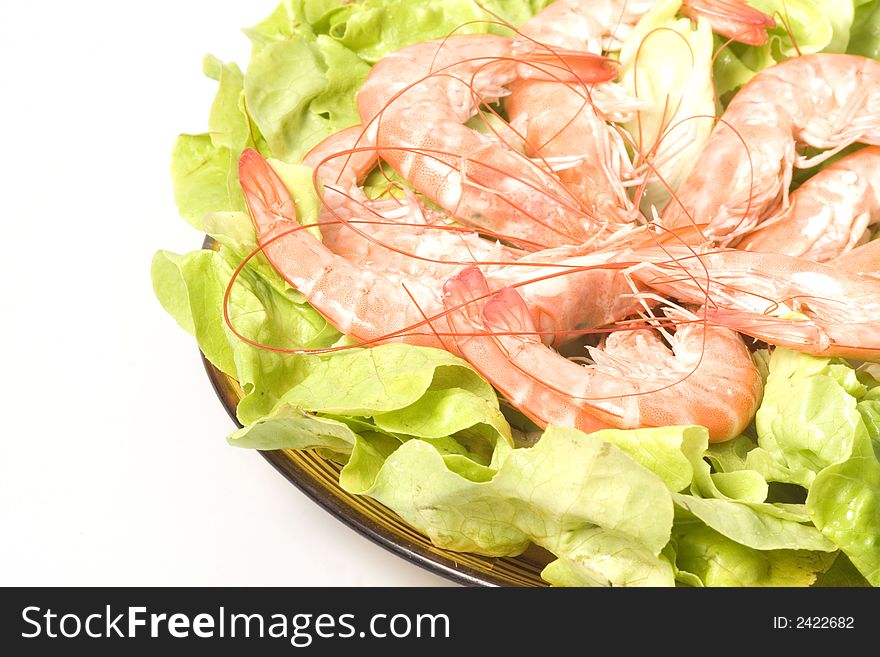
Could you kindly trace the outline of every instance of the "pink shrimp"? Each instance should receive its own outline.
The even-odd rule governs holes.
[[[843,271],[862,274],[864,276],[880,278],[880,239],[875,239],[847,253],[837,257],[828,264]]]
[[[516,285],[522,289],[537,323],[550,341],[563,342],[577,336],[577,330],[618,320],[638,308],[638,300],[625,296],[632,289],[616,268],[608,268],[617,254],[613,252],[582,255],[572,248],[532,255],[512,263],[503,260],[482,264],[476,258],[505,252],[500,247],[473,235],[454,239],[455,233],[440,233],[420,242],[416,231],[395,243],[399,248],[406,243],[423,255],[433,254],[436,259],[427,265],[411,254],[400,269],[384,263],[373,264],[340,256],[298,225],[294,206],[286,186],[261,155],[249,149],[242,154],[239,167],[241,184],[263,252],[278,272],[340,331],[366,343],[397,341],[455,351],[455,344],[437,326],[437,317],[444,314],[441,295],[442,281],[476,261],[498,285]],[[453,249],[452,255],[465,259],[457,261],[438,250],[446,247]],[[453,242],[434,242],[432,238],[452,235]]]
[[[712,441],[723,441],[738,436],[752,418],[762,397],[762,380],[745,345],[734,331],[710,326],[683,311],[668,311],[669,317],[680,324],[668,347],[654,330],[617,331],[606,338],[602,348],[589,350],[594,362],[584,367],[563,357],[545,345],[534,335],[535,329],[522,297],[510,287],[487,298],[488,286],[477,268],[467,269],[447,283],[445,300],[450,325],[462,354],[519,409],[541,425],[564,424],[589,432],[606,425],[622,428],[692,424],[707,426]]]
[[[785,255],[735,250],[722,250],[698,254],[686,247],[671,246],[663,248],[641,249],[637,255],[644,261],[629,274],[649,287],[687,303],[707,305],[706,318],[710,321],[741,332],[774,345],[786,347],[817,356],[840,356],[875,361],[880,360],[880,280],[845,271],[839,268]]]
[[[709,20],[715,33],[726,37],[732,41],[756,46],[765,45],[768,39],[767,30],[774,28],[776,24],[773,18],[750,6],[742,0],[684,0],[679,11],[682,15],[694,19],[701,16]]]
[[[475,227],[546,246],[581,243],[598,238],[605,229],[603,221],[586,216],[569,190],[552,174],[516,151],[496,136],[483,134],[463,125],[478,112],[479,105],[506,95],[508,86],[518,77],[519,62],[512,56],[512,39],[488,35],[470,35],[408,46],[378,62],[358,95],[358,106],[363,124],[375,133],[381,156],[415,188],[463,222]],[[602,57],[580,60],[577,74],[594,76],[587,81],[607,80],[614,75],[614,67]],[[546,54],[535,57],[546,61]]]
[[[445,344],[425,322],[426,317],[440,310],[435,286],[421,280],[368,271],[334,253],[305,230],[301,230],[296,220],[296,210],[287,188],[263,157],[254,150],[246,149],[242,154],[239,165],[240,182],[260,243],[268,259],[285,280],[301,292],[330,323],[343,333],[366,342],[377,340],[402,341],[417,345],[444,348]],[[419,331],[406,331],[413,326],[425,326]]]
[[[560,180],[576,193],[586,212],[595,217],[604,217],[613,224],[625,225],[637,219],[638,214],[623,184],[624,175],[631,167],[622,135],[605,123],[607,118],[620,118],[639,109],[638,101],[620,98],[621,94],[604,92],[610,85],[600,85],[594,90],[557,81],[535,81],[525,75],[513,86],[505,104],[511,127],[524,137],[526,154],[556,165]],[[557,0],[521,27],[518,49],[523,52],[546,50],[561,57],[571,53],[616,50],[639,20],[656,3],[652,1],[608,0],[587,3],[580,0]],[[691,0],[683,4],[682,12],[692,17],[706,16],[715,30],[759,46],[766,41],[766,28],[774,25],[772,19],[740,2],[725,0]],[[601,111],[593,104],[603,97],[618,99],[601,103]],[[609,110],[619,117],[608,117]]]
[[[677,198],[668,205],[663,216],[664,225],[673,228],[696,224],[705,226],[704,235],[722,245],[734,244],[742,236],[752,231],[760,220],[785,202],[794,166],[808,167],[853,143],[880,144],[880,62],[860,56],[831,54],[815,54],[792,59],[760,72],[734,97],[702,152],[697,166],[678,190]],[[796,149],[801,145],[830,150],[815,158],[798,157]]]
[[[865,238],[868,230],[880,221],[880,147],[868,147],[839,160],[811,178],[792,194],[789,206],[761,223],[757,230],[745,236],[739,247],[746,250],[782,253],[822,262],[834,259],[858,246]]]
[[[596,98],[601,95],[604,85],[596,92],[581,85],[531,79],[529,70],[525,67],[520,78],[512,87],[505,104],[511,127],[523,137],[526,155],[543,160],[555,168],[560,180],[575,193],[589,215],[606,219],[613,224],[624,225],[635,221],[637,214],[623,184],[624,175],[630,166],[621,135],[612,129],[594,105]],[[516,50],[523,53],[544,51],[561,57],[569,53],[588,52],[598,54],[608,50],[617,50],[629,31],[652,6],[654,1],[610,0],[589,3],[578,0],[557,0],[520,27]],[[631,100],[619,99],[604,108],[624,115],[633,108]],[[611,93],[608,98],[621,94]]]
[[[359,185],[378,162],[377,149],[368,140],[362,127],[356,126],[331,135],[315,147],[304,159],[304,163],[314,169],[323,190],[321,224],[324,244],[333,252],[356,264],[380,272],[395,272],[407,275],[430,276],[444,280],[461,267],[455,263],[513,260],[524,255],[521,251],[481,237],[471,231],[447,226],[446,217],[428,208],[410,193],[403,198],[369,199]]]

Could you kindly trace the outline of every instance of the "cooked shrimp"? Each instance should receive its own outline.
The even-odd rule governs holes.
[[[303,163],[316,171],[318,179],[325,189],[338,190],[347,194],[356,193],[360,182],[378,163],[378,154],[376,146],[368,137],[362,126],[357,125],[332,134],[315,146],[303,159]],[[328,202],[325,196],[324,203]]]
[[[376,147],[370,144],[361,126],[355,126],[330,136],[315,147],[304,159],[304,163],[314,169],[323,189],[321,224],[324,244],[334,253],[354,263],[378,272],[393,272],[445,280],[464,264],[474,264],[489,261],[512,261],[524,255],[521,251],[481,237],[472,231],[447,226],[446,217],[428,208],[410,193],[403,198],[369,199],[360,187],[362,181],[378,162]]]
[[[474,236],[437,232],[422,241],[416,230],[395,242],[398,246],[409,245],[417,254],[434,259],[427,265],[413,254],[400,259],[404,266],[396,268],[387,262],[372,263],[340,256],[299,226],[293,201],[280,178],[257,152],[249,149],[242,154],[239,168],[241,184],[263,252],[278,272],[341,332],[367,343],[395,341],[456,351],[455,343],[442,335],[435,319],[442,314],[441,282],[475,261],[500,285],[519,285],[531,306],[535,322],[545,330],[548,341],[564,342],[577,335],[576,330],[618,320],[636,309],[638,301],[623,294],[632,290],[617,270],[607,268],[615,253],[575,255],[564,249],[545,253],[543,260],[537,253],[512,265],[505,260],[490,260],[505,252],[503,247]],[[556,264],[571,256],[570,264]],[[449,241],[434,240],[445,235]],[[486,257],[486,265],[476,258]],[[448,247],[452,253],[440,251]],[[426,231],[441,229],[426,227]]]
[[[450,330],[455,336],[454,342],[460,352],[476,370],[528,417],[542,427],[552,424],[576,427],[588,433],[610,427],[571,400],[547,387],[507,363],[507,355],[482,322],[482,311],[490,292],[487,281],[477,268],[467,268],[444,285],[444,302],[449,311],[448,318]],[[527,310],[521,320],[523,325],[534,330],[534,324]]]
[[[605,424],[620,428],[696,424],[706,426],[712,441],[718,442],[738,436],[754,415],[762,396],[762,380],[744,343],[734,331],[711,326],[684,311],[668,311],[668,316],[680,325],[667,346],[657,332],[649,329],[613,332],[605,339],[603,347],[589,350],[594,363],[584,366],[563,357],[539,341],[523,298],[510,287],[484,300],[488,288],[477,269],[471,268],[447,282],[445,300],[452,332],[458,334],[458,346],[464,356],[492,383],[508,397],[514,405],[542,425],[563,423],[589,432]]]
[[[607,222],[612,228],[630,225],[638,219],[638,213],[628,195],[623,181],[630,176],[632,167],[621,135],[610,126],[594,107],[592,97],[586,95],[582,89],[556,82],[523,80],[512,86],[511,93],[505,104],[511,127],[523,137],[525,153],[552,168],[561,182],[575,195],[580,206],[588,216]]]
[[[853,143],[880,144],[880,62],[864,57],[834,54],[813,54],[789,60],[760,72],[735,95],[700,156],[699,163],[678,190],[677,197],[667,207],[663,216],[664,226],[675,228],[695,224],[704,225],[704,235],[722,245],[732,244],[755,228],[758,222],[785,202],[794,166],[808,167]],[[796,149],[803,146],[829,150],[814,159],[799,156]]]
[[[880,221],[880,147],[868,147],[841,159],[812,177],[792,194],[790,205],[762,223],[757,230],[744,238],[738,247],[746,250],[782,253],[822,262],[829,261],[855,248],[866,238],[867,231]]]
[[[707,320],[726,326],[774,345],[786,347],[814,355],[849,357],[875,361],[880,359],[880,280],[844,271],[836,267],[786,255],[730,250],[696,254],[685,246],[639,250],[643,263],[632,269],[631,275],[649,287],[687,303],[707,305],[706,314]]]
[[[606,84],[589,91],[582,85],[528,79],[530,71],[526,67],[505,103],[511,127],[524,138],[527,154],[554,165],[562,182],[576,193],[586,212],[623,226],[635,220],[638,214],[624,187],[623,179],[630,176],[631,165],[620,132],[611,128],[604,119],[624,121],[641,108],[638,100],[621,93],[607,91],[613,86]],[[519,33],[517,49],[523,52],[546,51],[561,57],[571,53],[584,52],[599,53],[618,50],[641,18],[657,4],[652,1],[615,0],[588,2],[580,0],[557,0],[524,24]],[[686,4],[689,16],[704,16],[721,32],[758,45],[766,40],[766,27],[774,25],[772,19],[740,2],[689,0]],[[707,56],[703,75],[710,112],[715,110],[710,74],[711,58]],[[671,2],[669,8],[671,14],[682,8],[682,2]],[[707,49],[711,51],[711,32],[706,28]],[[664,159],[668,148],[655,159]],[[680,42],[672,42],[671,47],[681,46]]]
[[[285,185],[263,157],[254,150],[246,149],[242,154],[239,165],[240,182],[260,243],[268,259],[285,280],[301,292],[315,308],[334,326],[344,334],[366,342],[383,339],[387,341],[404,341],[410,344],[443,348],[444,344],[425,323],[425,318],[441,309],[435,284],[410,277],[402,282],[401,278],[369,271],[334,253],[305,230],[299,230],[294,204]],[[422,330],[406,332],[412,326],[423,326]]]
[[[520,80],[513,85],[505,104],[511,127],[524,138],[525,154],[542,160],[556,169],[560,180],[576,194],[586,212],[618,224],[628,224],[636,218],[634,207],[622,182],[630,166],[621,135],[612,129],[594,106],[595,93],[579,85],[531,79],[528,67],[522,67]],[[524,24],[520,30],[515,48],[522,52],[546,51],[560,56],[568,52],[588,52],[599,54],[608,50],[619,50],[619,44],[643,14],[649,10],[654,1],[609,0],[589,3],[576,0],[557,0]],[[612,109],[625,114],[630,107],[624,102]]]
[[[482,134],[464,125],[479,110],[479,105],[507,95],[507,87],[516,79],[519,62],[512,56],[512,39],[488,35],[472,35],[407,46],[377,63],[358,95],[358,108],[364,125],[375,132],[381,156],[415,188],[459,220],[477,228],[547,246],[582,243],[600,237],[605,229],[603,221],[586,216],[569,190],[551,173],[521,154],[495,135]],[[592,81],[606,80],[614,76],[614,67],[601,57],[580,61],[579,76],[593,75]]]
[[[761,11],[749,6],[744,0],[684,0],[679,11],[682,15],[694,19],[702,16],[709,20],[715,33],[726,37],[732,41],[757,46],[764,45],[768,39],[767,30],[774,28],[776,24],[774,19]]]
[[[847,253],[837,257],[828,264],[843,271],[857,273],[866,276],[876,277],[880,278],[880,239],[875,239]]]

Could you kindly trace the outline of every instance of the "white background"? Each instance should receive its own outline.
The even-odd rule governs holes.
[[[0,278],[0,391],[3,413],[0,446],[0,585],[441,585],[447,583],[362,538],[303,496],[255,453],[228,447],[223,438],[233,427],[206,380],[193,340],[164,313],[152,293],[149,275],[150,258],[159,247],[182,253],[198,247],[202,238],[176,215],[168,170],[170,151],[178,132],[204,133],[216,83],[201,76],[201,59],[206,52],[245,65],[250,45],[240,30],[267,16],[279,0],[165,0],[150,3],[45,0],[4,3],[0,25],[0,163],[2,271]]]

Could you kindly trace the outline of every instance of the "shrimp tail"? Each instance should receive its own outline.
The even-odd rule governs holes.
[[[250,214],[258,235],[267,235],[281,222],[288,224],[296,221],[296,209],[286,186],[262,155],[252,149],[248,148],[243,151],[239,161],[239,179]]]
[[[695,21],[700,15],[708,19],[712,25],[713,31],[721,35],[741,43],[758,46],[765,45],[768,39],[767,30],[776,27],[775,20],[770,16],[750,6],[742,0],[685,0],[680,10],[681,14]]]
[[[528,54],[524,58],[525,63],[520,70],[521,76],[525,79],[571,83],[590,85],[611,81],[617,77],[619,70],[619,63],[613,59],[592,53],[565,49],[554,48],[546,51],[538,50]]]
[[[499,332],[531,338],[536,342],[540,342],[535,325],[528,308],[522,296],[512,287],[507,287],[494,295],[486,302],[482,315],[486,326],[492,328],[493,332]]]
[[[508,287],[499,292],[492,293],[482,272],[477,267],[468,267],[448,280],[444,286],[444,305],[448,313],[447,318],[460,352],[468,361],[477,370],[519,410],[538,425],[544,428],[551,424],[576,427],[587,433],[608,428],[607,424],[580,408],[569,398],[558,394],[538,380],[534,374],[522,370],[511,364],[510,354],[500,343],[506,333],[518,334],[512,340],[517,343],[532,346],[535,327],[525,303],[514,288]],[[535,337],[534,342],[541,342]]]
[[[469,267],[448,281],[444,289],[450,303],[465,308],[470,320],[484,325],[488,333],[502,335],[513,335],[520,336],[527,341],[540,342],[539,333],[528,306],[523,298],[514,287],[506,287],[499,291],[491,293],[483,273],[476,267]]]
[[[473,322],[481,316],[485,300],[489,294],[488,284],[483,274],[477,266],[466,268],[448,280],[444,285],[444,303],[448,309],[462,314],[469,322]],[[455,317],[454,313],[449,316],[452,329],[456,330],[457,323],[452,321]]]

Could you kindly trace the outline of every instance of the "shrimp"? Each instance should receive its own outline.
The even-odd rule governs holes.
[[[695,224],[704,225],[704,235],[722,246],[736,243],[739,238],[755,229],[759,221],[785,203],[794,165],[805,169],[857,141],[880,146],[880,62],[860,56],[832,54],[813,54],[789,60],[760,72],[736,94],[703,150],[697,165],[679,189],[676,200],[670,202],[663,214],[663,225],[672,229]],[[814,159],[797,155],[797,148],[803,146],[829,150]]]
[[[363,125],[375,133],[381,156],[415,188],[463,223],[548,247],[582,243],[600,238],[605,232],[604,221],[586,216],[569,190],[553,174],[525,157],[497,136],[482,134],[464,124],[479,111],[479,105],[507,95],[507,88],[518,76],[519,61],[512,56],[512,39],[488,35],[466,35],[405,47],[377,63],[356,98]],[[604,57],[588,56],[579,62],[578,74],[595,81],[611,79],[616,69]],[[536,55],[536,59],[547,59],[547,55]]]
[[[589,349],[594,363],[584,366],[563,357],[539,341],[522,297],[510,287],[486,298],[488,287],[479,270],[471,268],[452,279],[444,286],[449,325],[465,358],[520,409],[540,425],[563,424],[589,432],[605,426],[632,428],[696,423],[706,427],[714,443],[738,436],[750,421],[762,398],[762,379],[742,339],[735,332],[707,324],[688,312],[667,310],[668,317],[679,324],[670,340],[671,350],[655,331],[647,329],[614,332],[607,337],[602,348]]]
[[[323,243],[334,253],[356,264],[378,271],[424,276],[429,275],[444,280],[457,270],[456,262],[473,263],[495,260],[512,260],[522,256],[522,251],[482,238],[472,231],[446,226],[446,217],[428,209],[410,193],[403,198],[369,199],[359,185],[378,162],[377,151],[367,138],[361,125],[331,135],[315,147],[304,159],[304,163],[312,168],[323,189],[321,224]]]
[[[416,231],[406,238],[419,253],[437,255],[434,266],[424,266],[415,256],[410,259],[417,264],[402,268],[351,260],[336,253],[299,226],[292,198],[283,182],[259,153],[248,148],[242,155],[239,166],[240,182],[264,254],[283,278],[307,297],[308,301],[341,332],[368,344],[395,341],[456,351],[455,343],[440,332],[436,320],[443,314],[442,281],[476,262],[475,255],[496,255],[500,247],[475,236],[454,242],[463,261],[446,260],[450,255],[437,252],[444,244],[421,239]],[[577,335],[577,330],[618,320],[637,309],[638,300],[624,296],[632,287],[609,265],[617,254],[613,252],[582,255],[569,248],[532,255],[513,264],[503,262],[478,263],[497,284],[520,286],[531,307],[535,323],[541,326],[549,341],[563,342]]]
[[[524,124],[533,155],[551,157],[563,170],[580,161],[584,171],[564,173],[561,181],[546,161],[532,161],[517,152],[519,130],[500,128],[491,137],[464,126],[484,105],[507,95],[515,80],[549,80],[558,87],[572,89],[610,80],[617,71],[610,61],[581,48],[553,50],[525,37],[510,39],[489,35],[468,35],[405,47],[380,61],[371,72],[357,99],[362,124],[375,133],[381,156],[417,189],[466,224],[548,247],[593,242],[599,246],[637,217],[621,185],[613,180],[627,156],[619,138],[611,141],[601,133],[607,128],[585,108],[593,103],[588,94],[568,92],[564,106],[576,124],[567,129],[565,119],[551,121],[547,129],[536,131]],[[617,3],[591,4],[560,0],[534,20],[530,29],[543,36],[552,24],[574,45],[604,34],[593,23],[616,25],[622,17],[632,21],[651,6],[646,2]],[[704,5],[715,15],[730,15],[729,6],[746,6],[720,0],[693,0],[699,12]],[[512,105],[515,122],[525,123],[528,113],[516,102]],[[543,102],[541,92],[526,94],[527,102]],[[585,181],[580,190],[570,190],[565,183]],[[570,135],[559,141],[552,136],[562,129]],[[560,29],[559,24],[569,20],[569,14],[579,19]],[[605,214],[603,210],[620,205],[623,211]],[[604,184],[612,180],[610,198]],[[574,37],[582,26],[587,34]],[[613,36],[616,27],[603,30]],[[602,155],[595,163],[592,153]]]
[[[837,257],[828,264],[843,271],[858,273],[864,276],[880,278],[880,240],[875,239],[843,255]]]
[[[687,247],[672,246],[661,248],[645,248],[638,252],[643,262],[628,273],[652,289],[686,303],[706,304],[706,319],[774,345],[786,347],[816,356],[854,358],[880,362],[880,280],[800,258],[776,254],[731,250],[697,253]]]
[[[775,19],[750,6],[742,0],[684,0],[679,12],[684,16],[695,20],[700,17],[708,19],[715,33],[737,42],[755,46],[765,45],[768,39],[767,30],[776,27]]]
[[[637,218],[623,183],[629,164],[622,137],[610,128],[596,107],[592,90],[555,81],[533,80],[528,69],[521,71],[521,78],[513,84],[505,105],[511,128],[523,138],[526,155],[543,160],[555,168],[562,183],[572,190],[590,216],[607,218],[612,223],[626,225]],[[561,56],[567,52],[590,52],[598,54],[615,48],[614,41],[621,38],[651,6],[653,2],[611,1],[588,3],[575,0],[557,0],[524,24],[520,30],[515,48],[522,53],[544,50]],[[631,102],[619,100],[613,104],[615,113],[625,116]]]
[[[285,185],[263,157],[254,150],[245,149],[239,163],[240,183],[261,245],[266,256],[278,272],[307,298],[311,305],[341,332],[365,342],[379,340],[402,341],[419,346],[444,348],[445,344],[432,329],[431,325],[419,332],[406,332],[408,328],[425,325],[426,315],[440,310],[435,284],[410,277],[402,282],[400,277],[369,271],[334,253],[297,224],[295,206]]]
[[[505,103],[511,127],[525,138],[526,154],[556,165],[560,180],[575,192],[587,213],[623,226],[638,219],[638,215],[623,183],[623,178],[631,176],[631,167],[622,135],[607,124],[606,119],[625,121],[632,112],[641,109],[638,99],[627,98],[606,83],[591,90],[555,81],[531,80],[526,70],[514,85]],[[519,31],[518,51],[531,52],[542,49],[560,56],[575,52],[601,53],[605,51],[618,50],[641,18],[655,5],[655,1],[607,0],[592,3],[579,0],[557,0],[526,23]],[[766,27],[774,25],[772,19],[742,3],[725,1],[707,2],[690,0],[687,13],[692,16],[707,16],[717,29],[759,45],[766,40]],[[671,2],[671,14],[681,7],[682,2]],[[707,86],[711,86],[708,69],[705,74]],[[714,110],[714,99],[709,91],[709,102]],[[711,35],[707,30],[708,48],[711,49]]]
[[[812,177],[792,194],[789,206],[760,224],[757,230],[745,236],[739,247],[746,250],[782,253],[822,262],[831,260],[853,249],[863,241],[870,227],[880,222],[880,147],[868,147],[843,158]]]

